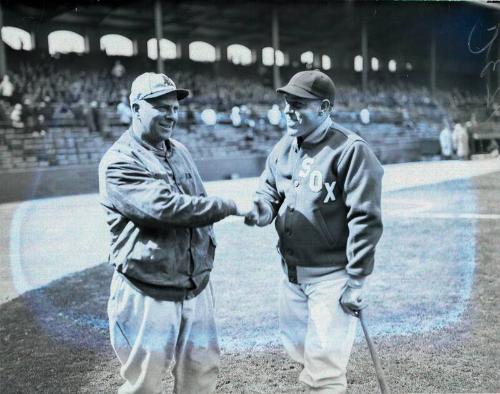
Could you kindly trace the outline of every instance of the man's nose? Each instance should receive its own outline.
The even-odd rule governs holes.
[[[285,115],[289,118],[295,119],[297,116],[296,111],[290,107],[285,110]]]
[[[174,121],[177,117],[176,113],[172,110],[166,110],[164,114],[164,117],[168,119],[173,119]]]

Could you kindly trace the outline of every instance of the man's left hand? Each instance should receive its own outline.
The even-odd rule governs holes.
[[[363,288],[362,290],[363,283],[362,281],[350,279],[347,283],[342,294],[340,298],[340,303],[343,310],[347,313],[357,317],[357,312],[365,308],[367,305],[363,298]]]

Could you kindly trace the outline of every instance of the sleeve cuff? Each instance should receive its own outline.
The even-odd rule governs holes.
[[[231,199],[223,199],[223,204],[224,204],[226,208],[227,216],[231,215],[235,215],[237,212],[237,207],[235,202]]]
[[[366,277],[364,276],[350,276],[347,285],[352,288],[359,288],[363,287]]]

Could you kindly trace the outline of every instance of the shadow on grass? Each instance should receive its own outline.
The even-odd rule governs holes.
[[[84,376],[104,359],[109,359],[114,356],[110,346],[107,327],[106,304],[109,293],[109,284],[112,271],[106,263],[96,267],[56,281],[46,287],[28,292],[19,297],[0,306],[0,329],[1,355],[0,380],[2,384],[2,393],[16,393],[43,392],[48,393],[75,392],[78,387],[86,384]]]

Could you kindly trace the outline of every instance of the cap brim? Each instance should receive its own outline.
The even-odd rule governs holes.
[[[189,90],[183,89],[177,89],[173,90],[163,90],[156,92],[150,94],[142,98],[145,99],[149,99],[158,97],[164,95],[174,93],[176,93],[178,101],[179,100],[181,100],[189,96],[190,92]]]
[[[310,93],[306,90],[302,88],[295,85],[287,85],[283,87],[276,90],[279,93],[285,94],[284,93],[288,94],[302,98],[311,99],[320,99],[320,98]]]
[[[190,91],[186,89],[176,89],[177,95],[178,100],[181,100],[188,97],[190,95]]]

